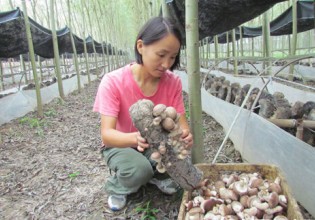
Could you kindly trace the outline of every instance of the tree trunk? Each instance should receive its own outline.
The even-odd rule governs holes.
[[[194,145],[192,159],[194,163],[198,163],[203,162],[203,143],[202,120],[201,100],[200,81],[200,65],[198,51],[198,41],[199,37],[198,30],[198,2],[194,0],[186,0],[185,7],[186,5],[186,34],[187,56],[187,71],[189,79],[189,101],[191,124],[192,131],[194,139]]]
[[[32,37],[29,20],[27,13],[27,10],[25,0],[22,0],[22,2],[24,18],[25,25],[29,51],[32,68],[36,91],[37,105],[37,112],[39,117],[43,117],[43,109],[42,100],[41,96],[40,87],[37,75],[35,57],[34,48],[33,44]]]
[[[192,164],[190,157],[183,158],[183,159],[178,158],[179,152],[175,149],[185,148],[184,143],[179,141],[179,139],[180,133],[173,132],[169,132],[162,128],[161,124],[155,125],[153,123],[154,118],[153,113],[154,104],[149,100],[142,99],[144,100],[140,100],[131,106],[129,110],[132,120],[135,126],[150,145],[150,150],[159,151],[159,148],[162,142],[166,148],[166,152],[162,156],[161,162],[165,165],[165,168],[167,172],[183,189],[187,190],[191,190],[199,186],[203,176],[202,172]]]
[[[55,70],[57,78],[58,83],[58,87],[60,98],[64,100],[65,98],[63,87],[63,85],[60,68],[60,63],[59,52],[57,35],[56,30],[55,21],[55,17],[54,0],[50,0],[50,12],[51,16],[52,38],[54,54],[55,66]]]
[[[297,39],[297,2],[298,1],[294,0],[292,2],[292,34],[291,49],[290,54],[291,56],[295,56],[296,55]],[[294,64],[291,64],[289,70],[289,80],[292,81],[293,81],[294,77]]]
[[[79,66],[77,53],[76,48],[74,41],[72,29],[72,24],[71,13],[70,2],[71,1],[67,0],[67,4],[69,20],[68,22],[69,22],[70,35],[71,43],[73,51],[73,59],[75,67],[77,78],[78,91],[80,94],[81,90],[81,82]]]

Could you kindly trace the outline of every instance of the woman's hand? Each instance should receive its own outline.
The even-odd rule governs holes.
[[[137,141],[137,145],[136,149],[140,152],[142,152],[149,147],[149,145],[146,141],[146,139],[141,136],[140,132],[137,132],[137,137],[136,135]]]
[[[186,144],[186,148],[191,148],[193,145],[193,136],[190,132],[189,129],[183,129],[182,132],[181,138],[184,142]]]

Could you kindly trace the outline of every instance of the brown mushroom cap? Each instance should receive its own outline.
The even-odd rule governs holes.
[[[167,130],[167,131],[171,131],[175,126],[175,122],[173,121],[174,120],[168,117],[166,117],[162,122],[162,124],[163,128]]]
[[[277,183],[275,182],[271,183],[270,184],[268,190],[271,192],[276,192],[277,194],[281,194],[282,192],[281,186]]]
[[[166,108],[164,112],[166,113],[167,117],[169,117],[174,120],[176,120],[177,114],[177,112],[175,108],[171,106],[170,106],[166,107]]]
[[[248,188],[248,195],[251,196],[259,194],[258,193],[258,188]]]
[[[259,178],[255,176],[253,177],[251,177],[249,181],[249,186],[252,188],[258,188],[262,183],[263,185],[263,179],[261,178]]]
[[[161,154],[157,151],[156,151],[152,153],[150,157],[151,159],[157,162],[160,162],[161,160]]]
[[[238,195],[232,190],[224,188],[220,188],[219,190],[220,198],[223,199],[232,199],[230,200],[234,201],[238,200]]]
[[[153,114],[154,116],[158,116],[161,115],[162,111],[163,113],[166,108],[166,105],[162,104],[158,104],[154,106],[153,110]]]
[[[269,194],[267,201],[269,205],[270,208],[272,208],[276,207],[279,203],[279,197],[277,193],[275,192],[273,192]]]
[[[233,215],[231,214],[233,214],[233,210],[232,209],[231,204],[227,205],[223,204],[220,204],[219,207],[219,212],[221,216]]]
[[[219,180],[215,182],[214,185],[216,191],[219,192],[220,187],[221,188],[225,188],[225,183],[221,180]]]
[[[163,155],[166,153],[166,149],[165,145],[163,145],[161,144],[158,148],[159,153]]]
[[[212,210],[215,205],[219,204],[223,204],[225,202],[222,200],[214,197],[210,197],[210,198],[205,200],[201,202],[200,207],[203,211],[203,213],[207,213],[208,211]]]
[[[247,195],[242,195],[244,196],[241,196],[239,201],[244,207],[245,208],[249,207],[248,206],[248,202],[247,202],[249,198],[249,196]]]

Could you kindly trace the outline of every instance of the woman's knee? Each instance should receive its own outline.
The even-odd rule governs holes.
[[[139,187],[145,184],[153,177],[154,173],[153,169],[148,160],[147,163],[140,165],[141,164],[137,164],[137,166],[130,167],[130,169],[123,171],[119,172],[119,178],[121,183],[127,187]]]

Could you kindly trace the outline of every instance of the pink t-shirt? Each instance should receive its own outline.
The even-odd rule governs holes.
[[[185,111],[182,94],[182,86],[180,78],[170,71],[166,71],[164,75],[161,78],[156,93],[151,96],[145,96],[135,81],[131,69],[131,64],[126,65],[126,66],[109,73],[105,74],[99,86],[94,105],[93,111],[98,112],[103,115],[116,117],[117,119],[116,129],[122,132],[132,132],[137,131],[132,122],[129,112],[130,106],[141,99],[150,99],[155,105],[161,103],[167,106],[172,106],[176,109],[178,113],[183,114]]]

